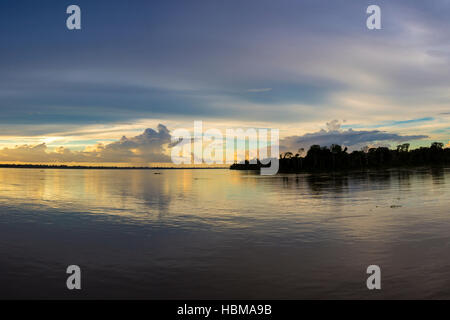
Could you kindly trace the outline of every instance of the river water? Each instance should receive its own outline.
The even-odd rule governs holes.
[[[150,299],[297,299],[450,298],[450,168],[429,168],[329,174],[260,176],[251,172],[221,169],[165,170],[116,170],[26,169],[0,168],[0,298],[127,298]],[[66,267],[77,264],[81,269],[82,289],[69,291],[66,287]],[[368,265],[378,265],[381,269],[381,290],[368,290],[366,285]]]

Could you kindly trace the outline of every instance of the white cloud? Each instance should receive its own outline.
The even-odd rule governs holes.
[[[167,154],[166,149],[171,141],[171,136],[169,131],[166,126],[159,124],[157,130],[147,129],[140,135],[130,138],[123,136],[120,140],[107,144],[100,143],[81,151],[74,151],[64,147],[60,147],[50,150],[44,142],[36,145],[22,145],[11,148],[4,148],[0,150],[0,161],[23,162],[88,162],[92,163],[101,162],[145,163],[152,162],[170,162],[170,158]]]

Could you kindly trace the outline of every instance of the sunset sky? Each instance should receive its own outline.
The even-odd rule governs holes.
[[[427,146],[434,141],[448,143],[450,139],[450,0],[421,1],[417,0],[334,0],[208,0],[122,1],[86,0],[60,1],[2,0],[0,4],[0,162],[96,162],[130,162],[138,158],[144,162],[168,162],[167,145],[175,128],[192,128],[194,120],[202,120],[207,126],[222,129],[235,127],[280,128],[280,146],[293,150],[313,144],[341,143],[355,149],[368,145],[395,145],[409,141],[413,147]],[[72,4],[80,5],[82,13],[82,30],[71,31],[66,28],[66,7]],[[367,30],[366,25],[366,8],[372,4],[380,5],[382,14],[382,30]]]

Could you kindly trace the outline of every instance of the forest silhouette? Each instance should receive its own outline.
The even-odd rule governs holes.
[[[450,164],[450,148],[444,148],[444,144],[440,142],[435,142],[429,147],[423,147],[411,150],[409,143],[398,145],[396,149],[390,149],[386,147],[371,148],[367,148],[357,151],[348,152],[348,149],[336,144],[322,147],[318,145],[312,145],[305,156],[300,156],[305,152],[304,149],[299,149],[297,153],[287,152],[280,154],[279,161],[279,172],[283,173],[296,172],[319,171],[329,171],[352,170],[375,168],[404,167],[415,166],[436,166]],[[257,170],[262,167],[271,165],[262,165],[258,158],[257,163],[252,164],[247,160],[242,163],[236,163],[231,165],[230,169],[235,170]]]

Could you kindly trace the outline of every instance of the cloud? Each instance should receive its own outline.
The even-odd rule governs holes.
[[[340,129],[341,125],[338,120],[333,120],[331,121],[326,123],[326,124],[328,131],[336,131]]]
[[[2,28],[0,32],[8,42],[0,60],[0,106],[2,110],[1,125],[15,124],[19,129],[40,124],[85,125],[150,118],[184,119],[188,116],[232,120],[298,122],[315,122],[325,118],[340,118],[350,115],[353,122],[368,118],[382,121],[407,113],[413,117],[421,117],[424,109],[434,113],[447,111],[450,77],[448,71],[448,17],[444,14],[449,7],[448,0],[436,0],[432,2],[405,0],[392,1],[380,0],[383,11],[383,33],[370,32],[365,27],[365,4],[355,1],[243,1],[232,0],[219,4],[213,0],[201,8],[186,1],[177,1],[177,7],[186,14],[182,16],[173,15],[171,6],[162,2],[150,10],[150,3],[140,0],[138,6],[144,9],[131,13],[120,3],[109,14],[119,14],[122,22],[118,27],[104,22],[98,2],[87,2],[84,9],[91,13],[97,32],[89,33],[68,41],[66,32],[57,32],[49,21],[41,22],[43,14],[51,16],[59,12],[56,5],[20,13],[20,18],[36,25],[31,35],[24,24],[18,23],[13,38],[8,37],[9,28]],[[275,112],[235,112],[243,105],[264,106]],[[17,15],[19,5],[7,4],[0,11],[5,17]],[[298,114],[279,108],[294,105]],[[153,21],[158,28],[146,28],[147,21]],[[182,26],[183,32],[174,32],[174,24]],[[34,39],[47,39],[42,44]],[[125,32],[120,25],[127,24]],[[214,31],[214,38],[207,30]]]
[[[431,117],[424,117],[420,118],[407,120],[395,121],[386,121],[381,123],[367,124],[352,124],[344,125],[341,127],[346,128],[373,128],[390,127],[394,127],[413,125],[419,124],[427,122],[435,121],[435,118]]]
[[[0,39],[4,39],[0,62],[0,82],[1,134],[12,144],[36,144],[47,140],[23,140],[22,137],[61,136],[73,141],[88,140],[89,145],[102,138],[99,133],[78,133],[78,128],[89,127],[104,131],[120,122],[130,123],[140,128],[154,127],[154,123],[141,127],[140,119],[159,119],[170,126],[170,121],[206,120],[218,123],[231,122],[263,123],[268,127],[281,128],[300,126],[309,132],[325,119],[347,119],[349,124],[365,123],[363,129],[354,125],[326,130],[392,130],[372,125],[409,126],[402,134],[417,134],[416,123],[390,123],[391,119],[416,118],[440,114],[434,122],[420,128],[420,134],[431,134],[433,139],[448,140],[448,134],[437,137],[432,130],[449,124],[450,82],[449,12],[449,0],[422,1],[418,0],[379,0],[383,18],[383,32],[370,32],[365,26],[367,4],[358,1],[286,0],[210,1],[200,6],[189,1],[175,0],[176,6],[183,15],[173,15],[173,2],[160,1],[157,5],[143,0],[136,0],[138,10],[128,10],[126,2],[115,4],[106,17],[101,9],[107,0],[86,1],[82,8],[91,14],[89,25],[95,32],[71,33],[69,38],[65,28],[54,28],[52,16],[59,15],[59,5],[50,5],[23,11],[19,1],[0,2],[0,22],[6,25],[0,29]],[[104,150],[99,147],[100,158],[109,154],[126,158],[138,158],[139,148],[122,151]],[[114,25],[106,21],[120,17],[122,23]],[[13,37],[9,24],[16,20]],[[48,153],[56,145],[47,141]],[[32,34],[28,29],[29,23],[34,25]],[[105,138],[117,137],[115,132]]]
[[[95,153],[97,157],[102,159],[102,161],[111,162],[117,161],[122,162],[134,162],[138,161],[151,162],[170,162],[170,157],[164,153],[164,146],[169,144],[171,141],[171,136],[169,130],[164,125],[159,124],[156,131],[149,128],[145,130],[143,134],[130,138],[124,136],[118,141],[107,145],[99,144],[91,152]]]
[[[257,88],[253,89],[248,89],[247,92],[257,93],[260,92],[267,92],[272,91],[272,88]]]
[[[402,142],[429,138],[425,135],[402,135],[395,133],[391,133],[384,131],[374,130],[368,131],[364,130],[358,131],[351,128],[347,130],[340,130],[340,123],[336,120],[327,123],[327,130],[323,129],[317,132],[309,133],[299,136],[290,136],[285,138],[280,141],[280,149],[284,151],[298,150],[300,148],[308,148],[312,145],[330,146],[332,144],[337,144],[348,147],[351,149],[358,149],[366,145],[386,145],[386,142]]]
[[[64,147],[60,147],[50,150],[45,143],[34,145],[22,145],[11,148],[4,148],[0,150],[0,161],[23,162],[91,162],[89,163],[104,162],[141,163],[156,162],[170,162],[170,158],[167,154],[166,149],[171,141],[171,135],[166,126],[159,124],[156,130],[149,128],[139,135],[134,137],[128,138],[124,135],[120,140],[107,144],[99,143],[82,151],[73,151]]]

